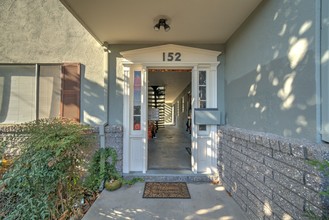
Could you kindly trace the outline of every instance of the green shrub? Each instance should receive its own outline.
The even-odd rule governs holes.
[[[13,165],[3,176],[0,185],[3,189],[0,193],[0,198],[4,198],[0,205],[0,213],[5,216],[5,219],[66,219],[78,211],[74,208],[82,198],[84,191],[81,182],[83,159],[85,158],[84,151],[93,144],[93,139],[89,127],[66,120],[56,119],[45,119],[23,124],[19,126],[20,133],[15,137],[20,138],[20,135],[24,135],[24,141],[18,142],[19,155],[15,160]]]
[[[117,151],[113,148],[101,148],[95,152],[91,161],[89,165],[88,172],[89,175],[86,178],[84,182],[85,186],[91,190],[94,191],[98,190],[101,185],[103,181],[110,180],[119,180],[122,184],[131,185],[137,182],[144,181],[143,179],[139,178],[134,178],[131,180],[125,180],[120,173],[116,170],[117,156]]]
[[[98,190],[102,182],[107,179],[111,178],[115,179],[119,179],[121,176],[116,169],[117,155],[116,151],[112,148],[101,148],[95,152],[92,158],[88,168],[88,175],[84,181],[84,185],[91,190],[94,191]],[[110,161],[107,159],[110,158]]]

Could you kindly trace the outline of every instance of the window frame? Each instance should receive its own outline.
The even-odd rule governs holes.
[[[59,115],[56,117],[65,117],[64,109],[66,109],[64,102],[65,96],[64,84],[66,80],[64,76],[65,74],[65,67],[74,65],[77,67],[76,72],[78,76],[79,82],[78,81],[79,87],[77,91],[76,91],[78,112],[76,117],[72,117],[70,118],[74,120],[80,122],[80,117],[81,119],[80,112],[80,103],[81,81],[81,72],[80,74],[81,68],[81,64],[79,63],[0,63],[0,66],[34,66],[35,87],[34,90],[35,99],[34,103],[34,107],[31,112],[34,112],[34,116],[31,120],[39,120],[40,118],[40,92],[40,70],[42,66],[57,66],[59,67],[59,71],[58,73],[61,80],[60,97],[60,102],[58,107],[59,109]],[[16,124],[23,123],[23,121],[17,121],[16,123],[12,123],[12,124]],[[0,125],[3,124],[5,123],[0,123]],[[72,92],[69,93],[73,94]]]

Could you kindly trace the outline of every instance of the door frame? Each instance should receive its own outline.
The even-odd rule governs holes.
[[[187,68],[191,69],[191,89],[192,121],[194,118],[194,110],[197,106],[198,92],[197,84],[198,71],[205,68],[209,70],[209,74],[214,76],[214,80],[208,82],[215,92],[210,98],[212,102],[210,107],[217,107],[217,67],[220,63],[217,59],[221,52],[169,44],[167,45],[153,47],[121,52],[122,58],[117,58],[117,76],[122,77],[123,85],[123,127],[124,131],[123,140],[123,173],[131,173],[131,164],[136,162],[131,160],[132,157],[130,123],[131,114],[130,116],[131,101],[130,97],[131,83],[131,70],[137,67],[141,71],[143,80],[143,93],[142,102],[144,107],[144,111],[141,116],[145,115],[140,135],[140,143],[144,143],[139,149],[141,154],[138,160],[141,168],[135,171],[146,173],[148,162],[147,123],[147,107],[148,105],[146,92],[148,88],[148,68]],[[197,125],[192,123],[192,149],[191,162],[193,174],[198,172],[198,136]],[[210,129],[209,137],[212,141],[211,150],[211,158],[209,162],[209,172],[212,173],[216,172],[217,142],[217,138],[215,134],[215,126],[211,124]],[[170,57],[175,54],[179,54],[179,59],[175,60]],[[169,60],[165,57],[169,56]]]

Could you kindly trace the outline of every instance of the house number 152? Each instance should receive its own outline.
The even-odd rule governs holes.
[[[179,52],[167,52],[169,53],[163,52],[163,61],[181,61],[181,53]]]

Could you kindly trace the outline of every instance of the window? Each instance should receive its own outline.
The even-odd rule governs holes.
[[[8,124],[14,123],[25,122],[35,120],[36,116],[36,102],[35,95],[36,97],[35,85],[36,81],[35,76],[35,69],[34,65],[28,65],[16,66],[6,65],[4,66],[0,66],[0,87],[1,91],[0,94],[0,122]]]
[[[181,102],[177,101],[177,116],[181,115],[180,114],[180,103]]]
[[[37,64],[19,65],[15,64],[5,65],[0,65],[0,123],[5,124],[13,124],[31,121],[36,119],[56,117],[60,116],[64,117],[73,118],[79,121],[80,107],[80,67],[76,64]]]
[[[182,107],[182,114],[185,110],[185,104],[184,95],[181,99]]]
[[[133,106],[133,130],[141,130],[141,71],[134,71],[134,81],[133,83],[134,87]]]
[[[207,97],[206,92],[207,90],[206,85],[207,77],[206,79],[207,73],[205,70],[200,70],[202,71],[199,71],[198,89],[199,93],[198,107],[201,108],[206,108],[207,104]],[[199,130],[201,131],[205,131],[207,129],[206,125],[199,125]]]

